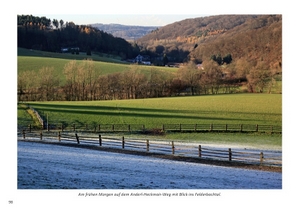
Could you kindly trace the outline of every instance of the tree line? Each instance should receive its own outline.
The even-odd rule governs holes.
[[[44,17],[38,17],[30,15],[18,15],[18,47],[54,52],[60,52],[62,48],[79,48],[83,52],[99,52],[120,55],[123,59],[135,57],[139,53],[139,49],[133,46],[124,39],[115,37],[107,33],[87,25],[77,25],[72,22],[65,22],[62,20],[59,21],[55,19],[52,21]]]
[[[93,60],[85,60],[81,63],[73,60],[64,65],[63,74],[64,81],[55,71],[53,67],[43,67],[37,73],[34,71],[27,71],[19,73],[18,78],[18,101],[81,101],[146,98],[165,97],[184,95],[196,95],[240,92],[240,86],[244,85],[248,86],[246,92],[263,92],[268,85],[272,85],[277,79],[277,70],[267,71],[262,69],[258,71],[244,71],[247,73],[245,79],[240,78],[240,73],[236,72],[227,72],[212,59],[203,63],[204,69],[191,62],[179,68],[178,71],[173,73],[161,70],[156,67],[152,67],[149,72],[141,71],[139,65],[131,65],[127,71],[103,75],[100,70],[95,70],[95,65]],[[271,93],[271,90],[266,91]]]

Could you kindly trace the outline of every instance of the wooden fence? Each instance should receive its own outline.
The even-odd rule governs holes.
[[[269,151],[259,152],[255,150],[243,150],[228,148],[223,148],[204,146],[192,143],[182,143],[178,142],[161,140],[159,141],[151,141],[147,139],[138,139],[110,136],[103,136],[100,134],[88,133],[53,131],[26,131],[24,130],[18,133],[18,139],[23,140],[29,140],[53,142],[74,143],[78,145],[82,144],[108,148],[132,150],[142,152],[181,156],[224,161],[234,161],[249,164],[255,164],[277,166],[282,166],[282,159],[281,152],[277,151]]]
[[[55,124],[49,124],[44,126],[43,128],[49,131],[53,130],[68,131],[73,131],[92,132],[96,133],[113,132],[140,132],[144,133],[167,132],[251,132],[274,133],[282,133],[282,126],[276,125],[264,125],[236,124],[163,124],[160,128],[150,129],[145,127],[147,126],[140,124],[64,124],[59,123]],[[28,130],[35,129],[30,124],[26,127],[18,127],[19,129],[23,129]]]

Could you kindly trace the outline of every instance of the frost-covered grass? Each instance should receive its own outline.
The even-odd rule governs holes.
[[[230,147],[237,146],[241,148],[250,148],[267,149],[271,149],[282,150],[282,134],[257,133],[170,133],[165,136],[165,139],[181,141],[186,142],[191,142],[201,144],[213,144],[226,145]]]
[[[24,142],[18,142],[18,189],[125,189],[282,189],[282,173],[240,169],[174,161],[142,156],[130,155],[85,149],[43,144]]]

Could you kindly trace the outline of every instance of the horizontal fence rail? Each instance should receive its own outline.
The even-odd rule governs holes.
[[[147,139],[138,139],[110,136],[102,136],[101,134],[93,133],[65,131],[29,131],[23,130],[18,132],[18,140],[25,140],[69,143],[90,145],[110,148],[131,150],[135,151],[144,152],[156,153],[170,155],[190,157],[206,159],[210,159],[224,161],[234,161],[249,164],[254,164],[276,166],[282,166],[282,155],[281,151],[266,151],[260,152],[256,150],[249,150],[245,149],[243,150],[235,149],[204,146],[192,143],[183,143],[171,141],[150,141]]]
[[[71,131],[94,132],[135,132],[150,133],[173,132],[251,132],[274,133],[282,133],[282,126],[276,125],[260,125],[238,124],[164,124],[159,128],[151,129],[142,124],[70,124],[54,123],[50,123],[40,127],[49,131],[57,130],[64,131]],[[38,129],[39,128],[30,124],[27,126],[18,126],[18,130],[29,130],[29,131]]]

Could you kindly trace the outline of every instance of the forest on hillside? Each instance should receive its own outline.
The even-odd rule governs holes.
[[[75,54],[79,54],[79,52],[83,52],[87,54],[91,54],[91,52],[99,52],[112,54],[121,56],[122,59],[125,59],[134,57],[139,53],[139,49],[135,49],[129,42],[121,38],[115,37],[110,34],[87,25],[77,25],[73,22],[66,22],[62,20],[59,21],[55,19],[51,20],[44,17],[38,17],[30,15],[18,15],[17,18],[18,31],[17,36],[18,47],[53,52],[60,52],[64,49],[67,49]]]
[[[175,61],[186,62],[191,60],[197,63],[201,63],[210,59],[214,55],[226,56],[227,54],[231,55],[235,64],[243,64],[247,62],[246,66],[267,69],[279,68],[282,63],[282,15],[218,15],[184,20],[162,27],[143,37],[136,41],[141,51],[148,52],[156,52],[162,55],[166,54],[170,61]]]

